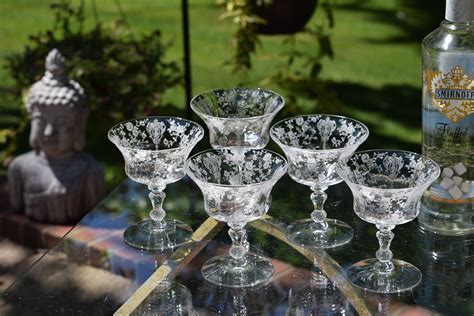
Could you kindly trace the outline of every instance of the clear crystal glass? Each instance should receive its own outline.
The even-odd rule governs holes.
[[[186,173],[196,182],[203,194],[205,211],[212,217],[229,225],[229,235],[232,240],[232,245],[227,255],[214,257],[205,263],[202,268],[202,275],[208,281],[219,286],[236,287],[254,286],[267,283],[270,279],[274,270],[270,261],[256,254],[248,253],[249,247],[247,240],[245,226],[248,222],[259,218],[268,211],[271,201],[271,191],[276,181],[285,174],[287,167],[286,159],[277,154],[267,150],[247,150],[244,154],[229,150],[205,151],[191,157],[186,164]],[[236,159],[234,155],[243,155]]]
[[[342,221],[326,218],[326,213],[323,206],[327,196],[325,192],[328,187],[342,181],[335,169],[340,157],[351,155],[365,140],[369,134],[368,128],[363,124],[355,120],[341,116],[323,115],[309,115],[294,117],[280,121],[271,128],[270,135],[275,142],[282,148],[288,160],[288,172],[292,179],[299,183],[309,186],[313,192],[310,197],[314,205],[314,210],[311,214],[311,218],[295,222],[288,227],[286,233],[288,239],[296,244],[323,249],[339,246],[350,241],[354,235],[351,227]]]
[[[268,90],[257,88],[232,88],[230,89],[216,89],[205,92],[194,97],[191,101],[191,107],[194,112],[203,119],[209,129],[211,146],[216,149],[233,147],[246,148],[261,149],[265,147],[269,140],[268,131],[272,120],[275,116],[284,106],[284,101],[283,97],[274,92]]]
[[[423,193],[440,174],[440,169],[436,162],[422,155],[406,151],[388,150],[373,150],[358,152],[342,160],[337,167],[337,171],[351,189],[354,197],[354,211],[364,221],[375,224],[378,230],[376,235],[379,242],[379,249],[376,253],[376,259],[369,259],[358,262],[351,266],[348,271],[348,277],[354,285],[368,291],[382,293],[396,293],[412,289],[418,285],[421,280],[421,272],[414,266],[404,261],[392,259],[392,253],[389,248],[394,236],[392,230],[398,225],[406,223],[412,220],[418,215],[420,207],[420,199]]]
[[[185,175],[184,168],[185,161],[193,147],[201,140],[204,134],[204,129],[195,122],[175,117],[145,117],[122,122],[111,128],[108,134],[109,140],[115,144],[123,155],[125,163],[125,172],[130,179],[148,186],[150,192],[149,196],[153,207],[149,214],[150,218],[129,227],[124,233],[124,239],[126,243],[133,247],[145,250],[159,250],[170,249],[180,245],[187,241],[192,234],[192,229],[185,223],[175,220],[164,219],[166,214],[162,206],[165,195],[164,191],[167,184],[178,181]]]

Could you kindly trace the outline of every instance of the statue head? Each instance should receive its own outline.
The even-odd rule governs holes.
[[[52,49],[48,54],[45,61],[45,69],[56,77],[63,77],[67,75],[66,73],[65,64],[65,59],[62,55],[57,49]]]
[[[42,79],[33,85],[28,96],[27,106],[27,110],[31,118],[30,144],[36,151],[43,152],[48,158],[57,159],[65,158],[75,152],[82,151],[85,145],[85,130],[88,114],[88,109],[85,104],[85,97],[82,87],[76,82],[68,78],[65,69],[64,58],[57,49],[53,49],[48,55],[45,62],[46,72]]]
[[[30,144],[36,151],[42,151],[48,158],[59,159],[66,157],[72,153],[82,151],[85,145],[85,127],[87,119],[87,111],[76,109],[71,109],[55,107],[42,107],[38,106],[33,108],[30,113],[31,120]]]

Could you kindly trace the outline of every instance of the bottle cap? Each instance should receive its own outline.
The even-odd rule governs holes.
[[[453,22],[467,22],[474,21],[474,0],[446,0],[446,12],[445,16],[446,20]]]

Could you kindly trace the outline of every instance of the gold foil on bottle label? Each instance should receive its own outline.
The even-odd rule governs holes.
[[[460,66],[456,66],[448,73],[444,73],[428,69],[425,74],[429,91],[433,101],[433,105],[445,116],[450,120],[455,123],[474,112],[474,78],[470,78]]]

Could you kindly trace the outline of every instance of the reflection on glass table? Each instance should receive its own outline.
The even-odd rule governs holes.
[[[135,312],[136,314],[146,316],[159,316],[163,315],[170,316],[197,316],[200,314],[193,308],[192,296],[189,290],[182,284],[164,279],[159,283],[155,289],[147,298]]]
[[[454,311],[458,311],[459,315],[464,314],[465,315],[472,314],[474,310],[474,235],[470,236],[444,236],[420,229],[416,231],[417,248],[420,253],[417,257],[414,262],[421,270],[424,279],[417,290],[419,297],[418,303],[423,306],[427,306],[447,315]]]
[[[148,279],[165,264],[170,262],[171,251],[163,253],[143,252],[124,244],[121,234],[129,225],[147,217],[150,206],[146,193],[147,187],[127,180],[119,186],[99,205],[91,212],[65,237],[0,296],[0,315],[23,315],[34,312],[39,315],[111,315],[128,304],[140,291]],[[420,230],[416,220],[396,227],[394,231],[399,237],[392,242],[391,249],[401,258],[416,265],[423,275],[420,285],[402,297],[364,293],[347,285],[344,272],[352,263],[371,257],[376,248],[375,227],[359,219],[352,210],[352,194],[347,186],[342,183],[328,188],[328,200],[325,207],[337,219],[343,220],[354,229],[354,239],[344,246],[328,250],[323,254],[338,264],[329,266],[328,261],[319,263],[321,269],[339,288],[347,300],[349,312],[361,314],[364,309],[375,315],[403,309],[408,305],[454,315],[474,315],[474,288],[474,242],[468,238],[454,239],[426,233]],[[188,260],[181,260],[184,268],[170,279],[188,288],[192,296],[192,307],[201,315],[211,315],[218,310],[231,310],[232,306],[241,307],[246,306],[247,314],[284,315],[288,309],[290,290],[308,286],[314,262],[292,246],[256,226],[251,225],[247,229],[251,252],[270,258],[276,271],[266,293],[258,293],[258,289],[252,289],[243,295],[234,289],[223,289],[212,285],[203,279],[200,270],[204,262],[215,256],[227,253],[231,245],[226,229],[221,228],[211,241],[203,244],[203,249]],[[311,207],[311,201],[305,198],[311,192],[306,186],[297,184],[285,175],[272,189],[272,205],[267,213],[273,218],[256,221],[283,232],[288,224],[307,216],[307,209]],[[169,185],[164,207],[170,210],[168,216],[189,223],[195,232],[207,218],[200,189],[186,176],[183,180]],[[217,299],[227,303],[219,305]]]
[[[27,315],[33,311],[41,315],[70,315],[74,312],[78,315],[111,315],[134,293],[171,254],[171,250],[163,252],[141,251],[125,244],[122,237],[124,230],[132,224],[147,217],[151,206],[147,194],[147,187],[127,179],[120,185],[86,216],[57,244],[53,247],[9,288],[0,297],[0,315]],[[169,186],[170,197],[164,201],[164,207],[169,209],[169,217],[189,223],[194,230],[207,218],[204,213],[196,210],[195,205],[202,205],[196,191],[191,190],[194,186],[188,181],[180,181]]]
[[[196,292],[195,301],[200,307],[201,314],[216,315],[238,315],[261,314],[270,311],[269,306],[277,306],[285,300],[285,293],[282,287],[275,281],[263,286],[259,286],[243,288],[238,288],[220,287],[205,281],[201,283]]]
[[[290,316],[319,315],[353,315],[350,310],[348,301],[337,288],[335,285],[330,283],[323,286],[312,284],[299,288],[294,288],[290,290],[288,300],[288,308],[285,315]]]

